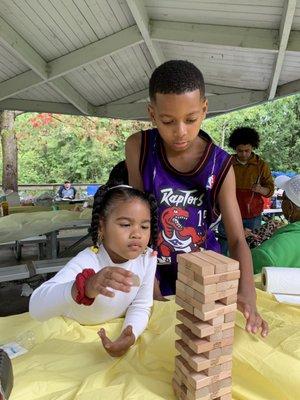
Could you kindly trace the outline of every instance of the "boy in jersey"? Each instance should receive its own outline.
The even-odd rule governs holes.
[[[202,248],[220,251],[219,245],[211,228],[221,212],[225,227],[231,256],[240,262],[241,275],[238,296],[238,308],[246,318],[246,331],[255,333],[261,330],[261,336],[268,335],[268,323],[262,319],[257,311],[251,254],[245,240],[241,217],[236,197],[235,178],[230,156],[224,151],[213,143],[210,137],[200,129],[207,112],[208,104],[205,94],[205,86],[202,74],[197,67],[188,61],[171,60],[158,67],[152,74],[149,85],[150,104],[148,110],[151,118],[156,128],[136,133],[128,138],[126,144],[126,160],[129,176],[129,183],[135,187],[153,193],[158,203],[159,226],[158,257],[165,265],[158,265],[154,295],[155,299],[162,300],[164,295],[175,293],[175,283],[177,275],[176,254],[183,252],[198,251]]]

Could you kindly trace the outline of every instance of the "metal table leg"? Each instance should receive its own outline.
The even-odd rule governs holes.
[[[47,258],[54,259],[56,259],[58,254],[58,241],[57,239],[58,231],[54,231],[46,233],[46,252]]]

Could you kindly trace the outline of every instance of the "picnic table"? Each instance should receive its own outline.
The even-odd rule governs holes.
[[[30,244],[30,238],[33,238],[36,242],[40,242],[41,236],[43,234],[46,244],[47,257],[57,258],[58,243],[59,237],[63,230],[78,229],[86,229],[89,227],[91,218],[91,209],[86,209],[85,211],[79,212],[63,210],[53,211],[47,211],[31,213],[23,213],[13,214],[0,218],[0,245],[5,246],[13,244],[18,241],[22,243],[23,240]]]

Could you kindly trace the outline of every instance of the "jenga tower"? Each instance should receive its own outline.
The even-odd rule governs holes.
[[[175,371],[173,381],[173,388],[178,398],[182,400],[231,400],[231,389],[232,349],[234,333],[234,323],[237,298],[238,282],[240,276],[239,265],[237,261],[211,251],[200,252],[178,255],[178,279],[176,283],[176,303],[184,309],[177,311],[177,317],[181,323],[176,326],[176,332],[180,338],[175,344],[180,354],[175,358]]]

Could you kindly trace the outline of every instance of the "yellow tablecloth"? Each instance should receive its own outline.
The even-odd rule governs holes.
[[[36,338],[36,344],[28,353],[13,360],[15,383],[10,400],[74,400],[123,400],[142,400],[175,399],[170,383],[174,366],[175,351],[174,346],[175,336],[174,331],[176,306],[173,299],[166,303],[156,301],[148,328],[129,352],[121,358],[115,359],[108,356],[103,350],[96,333],[100,326],[81,326],[77,323],[67,319],[57,318],[41,323],[31,320],[28,314],[0,318],[0,342],[2,343],[28,331],[33,332]],[[233,387],[233,400],[300,400],[300,307],[296,307],[277,303],[273,296],[257,290],[259,309],[269,322],[271,331],[267,339],[251,336],[244,331],[244,321],[241,315],[237,314],[234,345]],[[117,336],[121,327],[122,319],[117,319],[103,325],[112,337]]]

